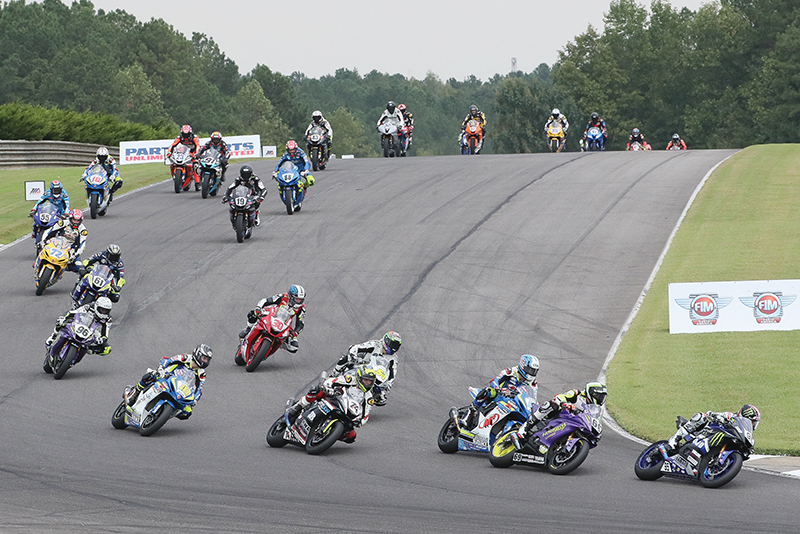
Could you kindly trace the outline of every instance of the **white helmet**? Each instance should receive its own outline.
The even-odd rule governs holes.
[[[317,110],[314,110],[312,114],[312,119],[315,123],[319,124],[321,121],[323,116],[322,115],[321,111]]]
[[[105,162],[109,155],[109,152],[107,148],[103,146],[102,146],[97,149],[96,154],[97,160],[101,163],[105,163]]]
[[[93,310],[95,315],[99,320],[106,321],[110,318],[110,314],[112,307],[112,301],[107,297],[101,297],[94,302]]]
[[[558,118],[560,114],[560,110],[558,108],[554,108],[552,111],[552,115],[554,118]]]

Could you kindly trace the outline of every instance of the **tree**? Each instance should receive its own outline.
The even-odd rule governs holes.
[[[366,133],[363,125],[357,121],[355,117],[344,107],[340,107],[327,117],[334,132],[334,138],[333,151],[341,156],[351,154],[357,157],[377,157],[378,154]]]
[[[233,101],[233,108],[235,115],[235,130],[241,134],[260,134],[262,143],[268,145],[272,144],[279,146],[285,143],[291,136],[289,129],[282,121],[276,112],[270,100],[266,98],[260,84],[255,80],[250,80],[236,95]]]

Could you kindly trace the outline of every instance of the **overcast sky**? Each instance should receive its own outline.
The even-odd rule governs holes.
[[[171,0],[92,0],[97,9],[123,9],[143,22],[159,17],[190,39],[193,31],[212,36],[222,51],[238,65],[241,73],[246,75],[258,62],[286,75],[298,70],[312,78],[334,73],[339,68],[357,69],[362,75],[372,70],[422,79],[431,71],[446,80],[452,77],[461,80],[473,74],[483,80],[511,71],[512,56],[517,58],[517,70],[530,72],[541,63],[553,64],[558,58],[557,52],[591,25],[602,31],[604,14],[608,9],[610,0],[428,0],[404,0],[393,2],[374,0],[196,0],[182,2]],[[670,0],[673,6],[695,10],[711,0]],[[650,2],[639,2],[649,8]]]

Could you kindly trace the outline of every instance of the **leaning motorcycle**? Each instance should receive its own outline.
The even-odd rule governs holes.
[[[34,222],[34,231],[35,245],[38,245],[41,237],[45,230],[55,225],[57,222],[61,214],[60,208],[50,201],[45,201],[38,205],[32,215]]]
[[[297,352],[296,348],[287,344],[293,333],[291,325],[295,312],[286,306],[269,306],[261,311],[256,323],[241,341],[234,360],[237,365],[244,366],[247,372],[254,372],[260,363],[281,348],[291,352]]]
[[[478,120],[473,119],[468,121],[462,134],[461,143],[461,151],[462,155],[470,155],[479,154],[483,146],[483,131]]]
[[[80,362],[86,353],[98,344],[96,337],[99,337],[101,326],[97,321],[93,313],[89,312],[76,313],[71,323],[67,324],[60,330],[58,335],[47,351],[43,365],[43,369],[46,373],[54,375],[54,379],[62,379],[69,368]]]
[[[490,452],[490,461],[493,466],[505,468],[518,463],[532,465],[545,466],[548,472],[558,475],[568,474],[580,466],[586,459],[591,449],[597,446],[602,434],[602,421],[603,407],[596,404],[582,404],[574,408],[564,409],[554,418],[546,422],[543,428],[528,433],[524,440],[519,441],[517,436],[518,428],[514,428],[499,436],[492,446]]]
[[[308,152],[308,156],[311,162],[313,171],[324,170],[328,161],[327,145],[328,141],[328,133],[324,127],[316,125],[311,128],[306,137],[306,141]]]
[[[84,274],[77,283],[72,293],[73,309],[77,308],[85,304],[93,302],[99,298],[104,296],[109,298],[113,302],[119,302],[119,289],[116,284],[116,280],[113,272],[109,266],[99,263],[95,263],[90,271]]]
[[[35,272],[36,295],[42,295],[45,289],[53,285],[60,280],[71,258],[72,243],[65,236],[58,236],[49,239],[42,247],[33,265]]]
[[[670,450],[667,440],[658,441],[647,447],[638,458],[634,467],[637,477],[643,480],[655,480],[663,476],[674,478],[697,480],[706,488],[719,488],[733,480],[741,469],[743,463],[754,451],[753,427],[751,420],[734,414],[727,422],[711,422],[695,434],[689,434],[684,437],[683,442],[676,450]],[[688,422],[682,417],[678,417],[675,426],[679,427]]]
[[[476,410],[474,421],[468,422],[468,427],[462,426],[461,422],[468,412],[469,404],[460,408],[452,407],[447,420],[442,427],[438,436],[438,445],[441,451],[447,453],[454,453],[458,451],[468,451],[489,452],[497,437],[503,434],[512,428],[519,428],[530,416],[537,407],[536,400],[536,390],[526,385],[521,385],[515,389],[501,388],[497,390],[498,396],[489,404]],[[469,390],[474,400],[481,389],[470,386]]]
[[[563,126],[560,122],[553,122],[546,128],[548,146],[551,152],[560,152],[563,150],[565,143],[565,133]]]
[[[181,190],[188,191],[194,177],[194,169],[193,156],[189,147],[179,143],[173,150],[170,156],[165,162],[170,165],[172,178],[174,185],[174,192],[180,194]],[[196,190],[198,188],[196,183]]]
[[[584,146],[586,151],[602,151],[604,148],[604,139],[602,131],[599,127],[593,126],[587,130],[586,135],[585,145]]]
[[[633,141],[628,148],[629,151],[642,151],[651,150],[651,148],[649,144],[645,143],[641,143],[637,141]]]
[[[180,366],[170,373],[160,369],[157,379],[138,395],[133,405],[129,405],[127,400],[132,390],[132,386],[127,386],[123,394],[123,400],[116,409],[112,417],[112,426],[117,429],[123,429],[130,426],[138,429],[141,436],[151,436],[156,432],[171,418],[182,412],[183,408],[194,404],[196,392],[196,375],[192,370],[184,366]]]
[[[376,128],[381,135],[381,145],[384,157],[392,157],[399,156],[401,151],[400,140],[399,123],[397,119],[392,118],[388,118]]]
[[[109,178],[105,169],[102,165],[96,164],[85,170],[81,178],[84,183],[88,206],[90,210],[90,215],[92,219],[96,219],[98,215],[102,216],[105,215],[110,201],[110,189]]]
[[[305,194],[305,189],[302,183],[302,177],[298,168],[292,161],[286,161],[279,167],[277,179],[279,189],[280,197],[286,208],[287,214],[291,215],[296,211],[300,211]]]
[[[204,199],[209,196],[216,196],[222,181],[221,153],[216,149],[212,147],[203,153],[202,159],[198,163],[199,170],[198,171],[201,182],[201,195]]]
[[[258,205],[257,196],[247,187],[243,185],[237,185],[232,192],[228,202],[231,222],[236,233],[237,242],[241,243],[246,239],[251,238],[255,220],[255,214],[258,209]]]

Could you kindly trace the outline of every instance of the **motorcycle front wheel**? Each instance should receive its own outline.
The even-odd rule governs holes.
[[[700,484],[707,488],[718,488],[725,485],[735,478],[741,469],[744,461],[742,454],[737,451],[732,452],[726,459],[724,463],[720,465],[719,460],[720,451],[718,448],[711,453],[703,457],[700,462],[698,467]]]
[[[311,158],[310,156],[313,171],[318,171],[319,169],[319,147],[315,147],[311,149]]]
[[[99,194],[96,192],[92,192],[90,198],[90,215],[91,219],[96,219],[98,215],[100,201],[99,203]]]
[[[51,280],[54,274],[53,268],[49,266],[45,266],[39,279],[37,283],[36,292],[36,296],[41,296],[50,283]]]
[[[490,462],[494,467],[503,468],[507,468],[513,465],[513,456],[516,451],[511,435],[518,430],[518,427],[498,436],[490,449]]]
[[[173,175],[174,187],[175,194],[180,193],[182,185],[183,179],[183,170],[180,168],[176,168]]]
[[[642,452],[638,458],[634,467],[635,473],[638,478],[642,480],[655,480],[663,476],[661,469],[664,459],[659,449],[659,445],[668,443],[665,439],[652,444]]]
[[[292,215],[296,209],[294,207],[295,205],[294,188],[288,188],[285,190],[284,201],[286,209],[288,215]]]
[[[469,150],[468,154],[472,155],[476,154],[477,142],[475,138],[471,137],[469,140]]]
[[[559,144],[559,140],[556,138],[551,138],[549,142],[549,147],[551,152],[557,152],[558,150]]]
[[[163,403],[156,414],[149,413],[142,422],[139,431],[141,436],[151,436],[161,428],[171,416],[172,408],[168,403]]]
[[[286,427],[284,416],[280,416],[271,426],[266,436],[266,441],[269,446],[275,448],[280,448],[284,446],[288,443],[283,437],[283,433]]]
[[[257,352],[249,364],[246,365],[246,371],[251,372],[255,371],[258,366],[264,359],[268,351],[271,346],[271,338],[265,337],[262,341]]]
[[[391,139],[386,137],[382,137],[381,141],[383,152],[385,158],[388,158],[391,150]]]
[[[318,455],[330,448],[342,435],[345,429],[344,423],[339,420],[334,420],[324,419],[312,427],[309,433],[306,445],[306,452],[311,455]]]
[[[210,185],[211,180],[211,176],[209,172],[204,172],[201,181],[201,195],[203,199],[206,199],[208,196],[211,184]]]
[[[569,473],[578,468],[585,460],[588,456],[590,448],[589,442],[582,438],[578,440],[570,451],[566,451],[567,437],[564,438],[552,444],[546,455],[546,465],[547,469],[551,474],[560,475],[564,475]]]
[[[238,243],[243,243],[244,239],[245,228],[244,215],[243,213],[237,213],[235,221],[235,226],[236,238]]]
[[[56,363],[56,367],[54,370],[54,379],[58,380],[59,379],[63,378],[67,371],[70,367],[72,362],[75,358],[77,354],[78,350],[74,345],[70,345],[67,349],[63,359],[62,359]]]

